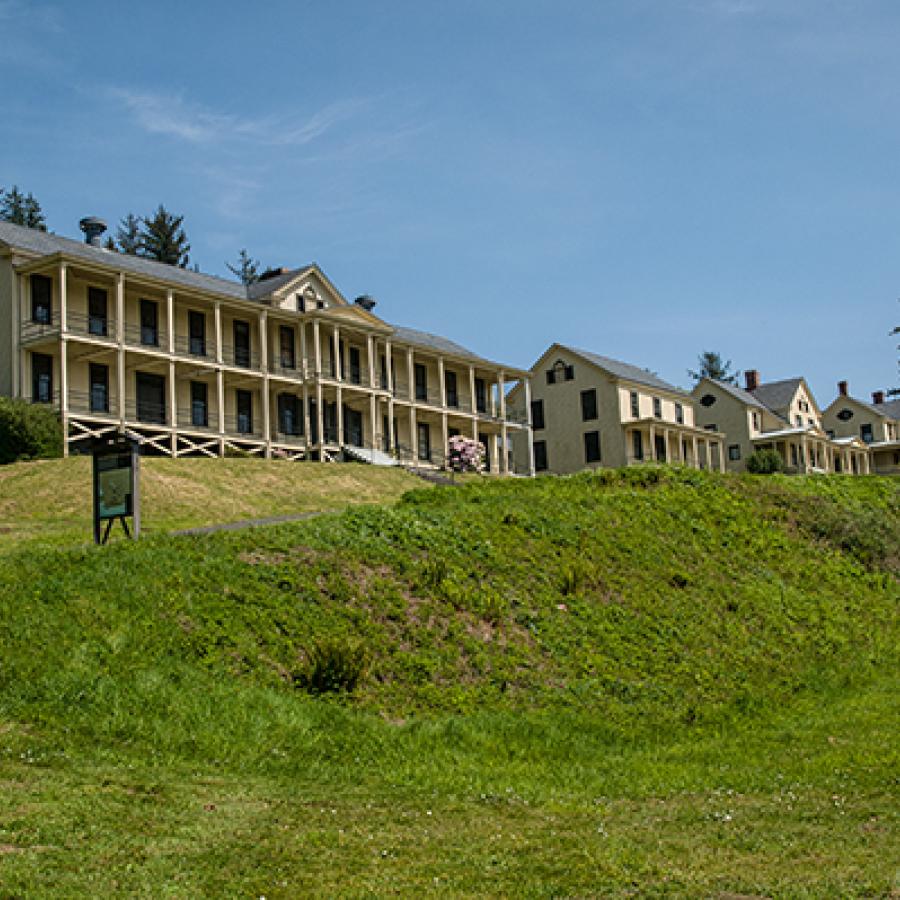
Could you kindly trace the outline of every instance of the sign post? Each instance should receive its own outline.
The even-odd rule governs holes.
[[[120,521],[127,536],[137,540],[140,533],[140,496],[139,485],[140,463],[140,440],[125,433],[109,439],[100,439],[94,442],[91,449],[93,460],[93,485],[94,539],[96,544],[106,544],[114,521]],[[127,518],[132,518],[132,531],[128,526]],[[106,526],[101,536],[102,524],[105,520]]]

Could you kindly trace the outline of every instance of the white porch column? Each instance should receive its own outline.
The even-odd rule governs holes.
[[[344,442],[343,415],[343,410],[342,389],[339,384],[336,390],[336,427],[337,431],[336,442],[340,447]]]
[[[413,465],[418,465],[418,437],[417,432],[416,409],[414,405],[410,404],[409,410],[410,432],[410,448]]]
[[[170,288],[166,293],[167,311],[168,352],[175,354],[175,332],[174,309],[174,293]]]
[[[706,444],[706,452],[707,470],[712,472],[712,441],[707,437]]]
[[[533,426],[531,402],[531,386],[530,377],[526,376],[523,380],[524,397],[525,401],[527,430],[526,434],[528,449],[528,455],[529,477],[535,477],[535,467],[533,437]]]
[[[335,380],[340,381],[343,379],[342,362],[340,351],[340,332],[339,327],[335,325],[333,331],[333,348],[332,350],[334,362],[333,368]],[[339,413],[339,421],[340,419],[340,411]]]
[[[505,372],[501,369],[498,375],[498,388],[501,424],[501,471],[503,475],[509,475],[508,433],[505,387]]]
[[[670,431],[667,427],[664,431],[665,460],[668,464],[672,462],[670,441]]]
[[[440,405],[442,409],[446,409],[447,405],[445,371],[444,358],[441,356],[438,357],[438,372]]]
[[[177,436],[176,434],[178,421],[177,418],[177,393],[175,375],[175,364],[174,360],[170,360],[168,366],[168,407],[169,405],[168,416],[169,424],[172,428],[171,441],[171,453],[173,458],[177,456]],[[170,342],[170,347],[175,346]]]
[[[315,371],[316,378],[320,378],[322,373],[321,356],[320,324],[318,319],[314,319],[313,324],[314,357]],[[318,433],[319,441],[323,439],[321,429]]]
[[[218,428],[219,435],[224,434],[225,430],[225,403],[224,380],[224,373],[222,369],[217,369],[216,374],[217,404]],[[221,346],[217,341],[217,349]]]
[[[649,445],[648,452],[644,457],[652,461],[656,461],[655,429],[655,425],[651,424],[648,427],[648,443]]]
[[[68,382],[67,359],[67,341],[64,335],[60,335],[60,342],[59,352],[60,364],[60,403],[61,421],[63,437],[63,455],[68,457]]]
[[[377,407],[375,394],[373,392],[369,397],[370,438],[372,449],[382,449],[377,446]]]
[[[474,366],[470,365],[469,368],[469,389],[471,409],[473,416],[477,416],[478,414],[476,399],[475,384],[475,371]]]
[[[215,354],[215,359],[216,363],[221,365],[223,361],[222,330],[221,301],[216,301],[214,307]]]
[[[61,262],[58,270],[59,282],[60,308],[60,332],[64,334],[67,330],[67,263]]]
[[[321,451],[325,444],[324,425],[323,395],[321,382],[317,380],[316,385],[316,420],[318,445]],[[320,451],[320,461],[322,461],[322,456]]]
[[[9,357],[12,369],[12,394],[13,398],[22,396],[24,392],[21,392],[21,354],[19,347],[21,324],[23,317],[23,292],[24,276],[16,274],[12,280],[12,288],[13,292],[12,303],[11,331],[9,337]]]
[[[390,340],[385,340],[385,359],[387,382],[387,389],[393,398],[394,386],[393,382],[392,347]]]
[[[719,472],[725,472],[726,468],[725,463],[725,444],[721,440],[718,444],[719,450]]]
[[[306,326],[304,321],[299,322],[300,344],[300,356],[301,362],[299,368],[305,381],[308,377],[309,368],[307,356],[308,356],[307,349]],[[308,431],[305,433],[308,435]]]
[[[262,310],[259,315],[259,333],[260,355],[261,368],[264,373],[268,371],[268,341],[267,318],[267,310]]]
[[[387,407],[388,411],[388,442],[390,451],[394,451],[396,448],[396,437],[394,425],[394,402],[392,396],[388,401]]]
[[[698,469],[700,468],[699,461],[698,444],[698,440],[695,433],[692,437],[692,458],[691,463],[693,467]]]
[[[447,412],[442,412],[442,437],[443,445],[441,453],[444,458],[446,459],[448,453],[449,435],[448,421]]]
[[[375,343],[374,338],[371,334],[367,336],[367,351],[369,378],[369,389],[374,390],[377,384],[375,375],[376,371],[375,360]],[[374,414],[373,416],[373,445],[374,443]]]
[[[117,351],[117,381],[118,403],[118,416],[121,426],[124,426],[126,419],[126,379],[124,341],[125,327],[124,272],[117,275],[116,286],[116,337],[118,346]]]
[[[407,349],[407,371],[408,395],[411,405],[415,402],[414,364],[414,355],[411,347]]]
[[[268,335],[268,319],[267,310],[262,310],[259,314],[259,321],[258,326],[259,330],[260,362],[263,374],[263,378],[261,391],[262,397],[263,425],[263,435],[265,442],[265,457],[270,459],[272,438],[271,427],[271,406],[268,361],[269,342]]]

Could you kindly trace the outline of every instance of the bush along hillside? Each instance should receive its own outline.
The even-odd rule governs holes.
[[[25,400],[0,397],[0,465],[11,463],[20,460],[27,460],[62,456],[63,444],[62,429],[58,413],[49,405],[31,403]]]
[[[896,479],[743,477],[644,467],[556,479],[485,481],[408,493],[394,506],[354,508],[301,523],[202,536],[160,536],[99,548],[19,550],[0,556],[0,809],[0,893],[15,896],[748,896],[888,896],[895,886],[900,508]]]

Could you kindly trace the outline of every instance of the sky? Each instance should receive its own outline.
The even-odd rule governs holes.
[[[0,0],[0,189],[16,185],[39,199],[52,231],[79,239],[78,219],[98,214],[114,227],[128,213],[149,214],[161,203],[184,218],[193,264],[222,276],[244,247],[267,267],[317,262],[348,300],[367,292],[379,301],[375,312],[390,322],[442,334],[489,358],[527,369],[553,341],[625,360],[686,388],[700,351],[718,351],[738,369],[758,368],[763,381],[804,375],[824,408],[844,378],[858,397],[899,383],[894,325],[900,324],[900,6],[895,0],[420,0],[225,3],[36,2]]]

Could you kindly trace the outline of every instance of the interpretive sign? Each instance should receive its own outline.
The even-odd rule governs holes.
[[[94,539],[97,544],[106,544],[114,521],[119,520],[128,536],[138,538],[140,530],[139,476],[139,442],[123,435],[107,440],[96,440],[92,447],[93,472]],[[132,518],[132,532],[128,526],[127,518]],[[106,527],[101,536],[101,525],[105,521]]]

